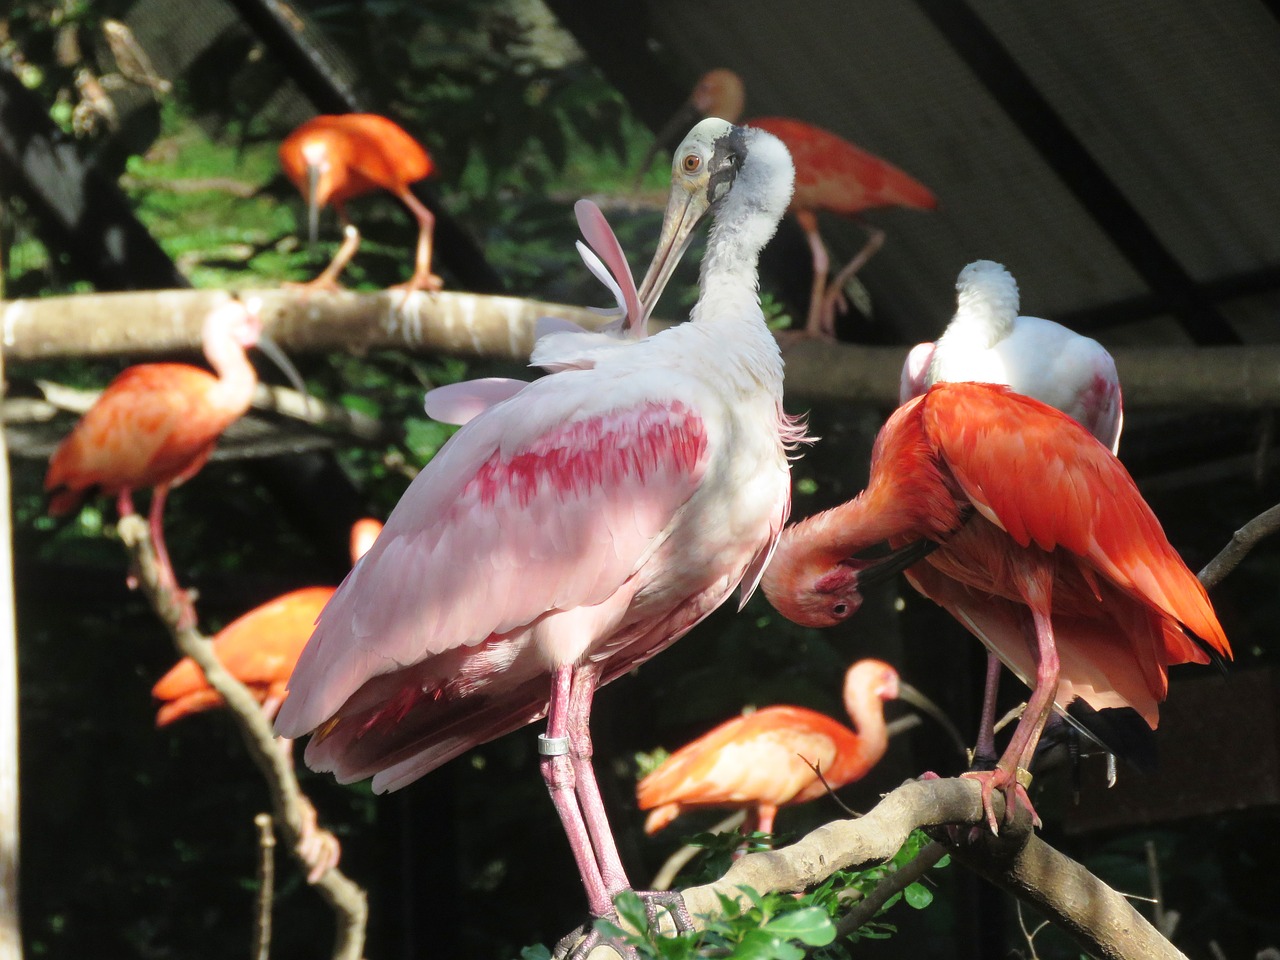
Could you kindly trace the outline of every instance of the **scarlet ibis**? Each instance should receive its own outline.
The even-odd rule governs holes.
[[[307,587],[288,592],[247,612],[219,631],[212,640],[213,649],[222,665],[257,697],[268,717],[273,719],[284,699],[288,679],[322,609],[334,592],[333,587]],[[208,683],[203,673],[193,660],[184,657],[156,683],[151,695],[162,704],[156,718],[156,727],[164,727],[184,717],[221,706],[223,699]],[[366,517],[352,526],[350,546],[353,564],[367,551],[381,530],[381,522]]]
[[[755,807],[757,830],[771,834],[778,807],[807,802],[862,778],[883,757],[889,741],[882,704],[898,697],[899,679],[895,668],[882,661],[867,659],[851,665],[844,678],[843,701],[854,726],[853,731],[824,714],[802,707],[775,705],[730,719],[678,750],[638,783],[636,793],[639,809],[651,811],[645,822],[645,832],[653,835],[688,810],[707,807]]]
[[[1114,360],[1101,344],[1050,320],[1019,315],[1019,289],[1013,276],[999,263],[981,259],[965,266],[956,278],[957,311],[936,343],[920,343],[910,351],[901,375],[900,404],[923,393],[936,382],[957,381],[1001,383],[1063,411],[1086,427],[1101,442],[1117,453],[1123,421],[1122,394]],[[995,762],[994,727],[1000,665],[997,657],[990,653],[976,758]]]
[[[307,762],[348,782],[372,776],[375,792],[401,787],[469,748],[547,715],[547,732],[539,741],[544,776],[572,847],[593,914],[611,915],[613,895],[629,888],[590,764],[589,708],[596,688],[655,655],[714,610],[740,585],[750,594],[787,516],[791,496],[787,451],[803,431],[782,412],[782,359],[758,304],[756,262],[791,198],[792,168],[785,146],[764,132],[707,119],[692,129],[673,159],[671,193],[656,254],[639,291],[644,308],[652,307],[705,213],[715,218],[700,277],[703,291],[689,322],[641,340],[620,340],[569,369],[543,377],[465,423],[414,481],[389,518],[383,534],[330,601],[296,668],[276,729],[287,737],[320,728],[307,747]]]
[[[418,142],[393,121],[375,114],[318,115],[299,126],[280,144],[279,159],[286,174],[308,202],[310,237],[315,240],[320,208],[332,203],[344,227],[344,241],[330,265],[316,278],[303,286],[312,289],[338,289],[337,278],[358,250],[360,235],[346,213],[347,200],[382,189],[396,195],[409,209],[420,225],[413,276],[395,289],[440,291],[444,282],[430,271],[434,216],[413,194],[408,186],[428,176],[433,170],[432,158]]]
[[[783,141],[793,157],[796,173],[795,191],[790,208],[809,241],[813,263],[813,276],[806,334],[834,339],[836,312],[843,299],[843,287],[884,243],[884,232],[861,221],[859,214],[873,208],[897,206],[925,210],[937,209],[937,200],[928,188],[895,166],[826,129],[789,117],[758,117],[744,121],[748,125],[769,131]],[[687,102],[658,137],[659,143],[668,138],[671,127],[682,128],[690,111],[701,116],[718,116],[737,122],[745,107],[745,90],[741,78],[732,70],[717,68],[700,77]],[[870,234],[862,249],[827,283],[830,259],[818,227],[817,212],[825,211],[857,219]]]
[[[1034,690],[1026,709],[995,770],[966,773],[981,780],[989,827],[996,829],[991,792],[1002,789],[1011,816],[1016,799],[1031,806],[1020,780],[1055,702],[1066,712],[1077,699],[1117,726],[1132,717],[1154,731],[1170,665],[1230,656],[1230,647],[1202,585],[1179,558],[1126,470],[1112,453],[1069,416],[1000,385],[944,381],[898,409],[883,427],[873,449],[869,486],[856,499],[787,528],[764,578],[764,591],[778,610],[797,623],[824,627],[844,620],[858,608],[861,588],[887,570],[909,566],[915,587],[949,611]],[[886,539],[895,552],[872,561],[858,558],[857,553]],[[1183,631],[1184,626],[1204,643],[1204,650]]]
[[[202,335],[204,354],[217,376],[193,366],[171,362],[131,366],[116,377],[53,453],[44,482],[51,516],[67,514],[94,492],[116,497],[121,517],[135,513],[131,494],[139,488],[154,487],[149,515],[151,534],[165,581],[169,586],[177,586],[163,536],[162,514],[169,489],[189,479],[203,467],[224,430],[247,411],[258,378],[246,355],[247,347],[258,346],[302,388],[297,372],[271,340],[264,335],[256,301],[246,304],[232,298],[212,310],[204,322]]]

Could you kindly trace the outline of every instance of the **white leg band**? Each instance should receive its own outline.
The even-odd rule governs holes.
[[[570,748],[570,741],[568,737],[549,737],[545,734],[538,734],[538,753],[543,756],[557,756],[568,755]]]

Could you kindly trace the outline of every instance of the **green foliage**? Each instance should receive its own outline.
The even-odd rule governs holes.
[[[622,927],[607,920],[595,921],[599,932],[635,949],[640,957],[655,960],[682,960],[702,956],[730,957],[739,960],[800,960],[806,953],[800,946],[819,947],[832,943],[836,927],[824,910],[784,894],[760,895],[749,887],[739,887],[747,903],[728,897],[721,896],[721,916],[711,920],[703,930],[664,937],[651,930],[643,902],[635,893],[625,892],[616,897],[615,906]]]
[[[798,960],[811,953],[823,960],[850,960],[850,947],[863,939],[886,939],[898,931],[894,925],[875,918],[837,942],[837,921],[852,905],[865,897],[887,878],[913,860],[932,840],[922,831],[914,831],[890,862],[866,869],[838,871],[813,890],[798,896],[781,892],[762,895],[748,886],[739,887],[742,899],[720,895],[720,915],[706,918],[705,929],[666,936],[653,929],[641,897],[628,890],[614,899],[618,923],[604,918],[595,922],[597,932],[635,950],[643,960],[689,960],[700,957],[731,958],[735,960]],[[686,842],[708,848],[708,855],[688,886],[711,882],[726,871],[733,853],[742,848],[742,836],[731,834],[699,834]],[[880,917],[900,901],[919,911],[933,903],[933,892],[918,880],[888,899],[875,916]],[[550,954],[541,945],[524,948],[521,960],[542,960]],[[765,848],[766,835],[756,833],[747,839],[747,851]],[[951,858],[943,857],[935,868],[947,867]]]

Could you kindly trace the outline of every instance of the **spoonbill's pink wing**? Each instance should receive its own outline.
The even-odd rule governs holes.
[[[635,378],[610,378],[612,397],[602,396],[599,377],[588,371],[572,371],[532,383],[517,401],[494,405],[455,434],[408,488],[373,547],[348,576],[324,611],[290,681],[290,695],[276,725],[283,736],[298,736],[325,723],[367,682],[424,663],[414,696],[431,695],[423,686],[448,679],[428,676],[431,658],[465,647],[492,654],[491,673],[501,673],[530,642],[530,629],[552,614],[611,607],[605,601],[640,586],[632,580],[662,538],[674,515],[697,489],[707,465],[708,430],[694,407],[670,396],[656,399],[651,383]]]
[[[424,400],[424,409],[427,415],[438,422],[462,426],[488,408],[513,396],[529,385],[529,381],[507,378],[479,378],[434,388],[427,393]]]

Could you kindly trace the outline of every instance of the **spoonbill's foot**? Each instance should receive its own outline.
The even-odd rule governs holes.
[[[314,806],[303,798],[303,822],[296,850],[298,855],[308,867],[307,882],[314,885],[329,869],[337,866],[340,856],[340,843],[330,831],[322,829],[318,825],[318,817]]]
[[[1005,795],[1005,824],[1012,822],[1016,812],[1016,804],[1022,803],[1031,815],[1033,827],[1041,827],[1041,821],[1030,800],[1026,788],[1031,784],[1031,774],[1020,767],[1011,772],[1007,767],[998,766],[993,770],[987,771],[973,770],[960,774],[962,778],[978,780],[981,785],[982,804],[987,823],[993,835],[999,834],[992,798],[993,792],[999,788]]]

